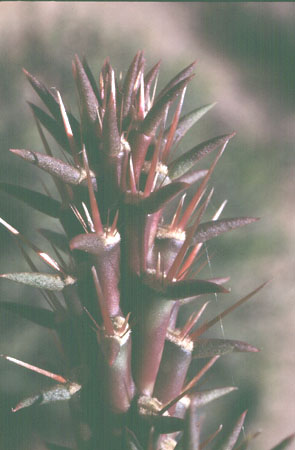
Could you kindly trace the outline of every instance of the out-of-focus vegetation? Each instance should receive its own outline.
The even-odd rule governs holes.
[[[71,61],[75,53],[86,55],[91,68],[98,71],[105,57],[109,56],[114,67],[125,70],[137,49],[144,49],[149,65],[162,58],[160,86],[178,70],[197,58],[196,76],[186,97],[186,110],[218,100],[217,106],[190,132],[189,139],[182,143],[183,150],[205,139],[235,130],[238,134],[230,144],[214,175],[215,192],[212,209],[228,198],[224,216],[252,215],[262,217],[259,223],[215,241],[208,248],[208,255],[212,254],[211,269],[213,276],[231,275],[232,298],[217,299],[216,310],[249,291],[266,279],[274,278],[271,284],[250,303],[223,323],[225,336],[248,341],[264,350],[260,355],[235,356],[222,365],[224,384],[235,384],[241,388],[233,403],[220,403],[220,410],[213,413],[222,417],[225,405],[235,416],[247,407],[250,415],[245,430],[263,428],[264,432],[252,449],[266,450],[293,430],[295,421],[294,352],[295,337],[294,330],[294,224],[294,166],[295,118],[294,101],[295,7],[293,3],[107,3],[5,2],[0,4],[0,128],[1,150],[0,181],[11,181],[17,176],[17,183],[43,191],[40,174],[36,180],[34,168],[21,162],[8,152],[8,148],[26,148],[41,151],[41,143],[26,100],[37,100],[21,71],[23,66],[48,85],[59,89],[67,106],[78,112],[71,71]],[[67,406],[51,407],[50,422],[45,425],[49,407],[12,415],[9,410],[22,396],[45,384],[40,377],[0,361],[1,404],[0,423],[0,448],[27,449],[44,449],[36,436],[41,428],[44,435],[53,440],[51,433],[56,433],[57,441],[65,434],[67,425],[62,425]],[[23,321],[16,322],[12,315],[0,312],[1,338],[0,351],[49,368],[55,354],[54,341],[50,334]],[[42,227],[44,219],[41,214],[37,216],[17,202],[0,193],[1,216],[45,249],[47,244],[36,234],[33,224]],[[27,270],[17,247],[6,231],[1,228],[0,271]],[[43,300],[33,289],[23,289],[3,280],[0,285],[0,299],[36,304]],[[47,186],[51,186],[49,177],[43,178]],[[35,422],[36,434],[28,425]],[[216,336],[223,332],[218,326]]]

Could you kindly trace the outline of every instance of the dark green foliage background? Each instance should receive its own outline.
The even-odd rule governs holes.
[[[220,416],[224,422],[224,408],[234,417],[244,409],[250,408],[245,430],[265,429],[253,449],[265,450],[292,431],[295,422],[293,373],[294,369],[294,220],[294,92],[295,9],[293,3],[109,3],[1,2],[0,7],[0,127],[1,152],[0,180],[17,183],[42,192],[41,173],[10,155],[7,148],[25,148],[42,151],[40,140],[26,100],[36,101],[35,95],[20,70],[24,67],[48,85],[59,89],[67,106],[77,113],[75,90],[71,72],[71,61],[75,53],[86,56],[91,67],[97,75],[104,58],[109,55],[114,69],[125,71],[137,49],[144,49],[149,66],[161,58],[163,62],[159,83],[160,87],[180,69],[197,58],[197,75],[189,87],[184,110],[218,100],[217,105],[189,134],[180,149],[185,150],[203,140],[235,130],[238,134],[229,145],[214,174],[215,193],[209,214],[227,197],[229,201],[223,216],[254,215],[262,218],[259,223],[211,242],[208,246],[209,255],[213,254],[211,269],[214,276],[231,275],[232,295],[213,299],[208,316],[215,314],[266,279],[275,278],[254,301],[224,321],[225,337],[248,341],[264,350],[260,355],[234,355],[219,362],[219,369],[208,382],[212,385],[238,385],[241,391],[207,409],[207,416]],[[40,431],[50,440],[70,445],[68,439],[67,406],[62,404],[23,411],[14,415],[8,411],[19,399],[47,385],[48,380],[0,360],[0,449],[45,449],[37,436]],[[0,312],[1,338],[0,351],[55,371],[62,371],[61,359],[56,358],[53,338],[50,333],[23,320],[16,321],[11,314]],[[45,225],[55,230],[56,224],[0,193],[0,215],[44,249],[50,250],[35,230]],[[5,230],[0,228],[0,272],[28,270],[14,242]],[[0,284],[0,300],[26,302],[36,306],[43,302],[37,291],[2,280]],[[43,180],[47,187],[53,188],[50,178],[46,174]],[[215,335],[221,337],[221,328],[216,326]]]

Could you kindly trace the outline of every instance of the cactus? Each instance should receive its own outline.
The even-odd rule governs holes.
[[[201,337],[205,332],[259,291],[265,283],[236,302],[214,318],[198,325],[208,304],[208,294],[228,294],[228,278],[203,279],[198,276],[203,267],[202,250],[205,242],[221,234],[252,223],[258,219],[250,217],[220,219],[225,203],[207,221],[203,220],[213,193],[208,187],[214,169],[234,133],[225,134],[201,143],[179,156],[175,156],[175,150],[186,133],[213,105],[205,105],[181,116],[186,89],[194,74],[194,62],[179,73],[156,95],[156,88],[160,63],[155,64],[145,75],[145,58],[140,50],[134,58],[123,80],[117,78],[108,58],[104,63],[97,81],[86,61],[76,57],[73,62],[73,73],[79,97],[79,120],[67,110],[58,91],[49,89],[25,70],[26,77],[46,107],[46,111],[30,103],[45,152],[22,149],[10,149],[12,153],[51,175],[59,195],[58,199],[10,183],[1,183],[2,190],[60,222],[64,233],[45,229],[39,230],[52,246],[52,254],[46,253],[25,237],[25,230],[18,231],[2,218],[1,222],[15,238],[30,268],[28,272],[2,274],[1,278],[39,288],[50,309],[2,301],[0,307],[50,329],[56,334],[64,356],[64,371],[62,376],[7,355],[1,355],[6,360],[53,379],[52,387],[20,401],[13,409],[14,413],[24,408],[57,401],[69,401],[76,446],[78,450],[109,449],[156,449],[206,449],[223,427],[204,437],[199,411],[202,406],[237,389],[231,386],[202,390],[197,383],[222,355],[234,352],[258,352],[257,348],[242,341]],[[258,433],[247,436],[236,446],[245,417],[245,411],[237,420],[230,435],[224,437],[223,449],[244,448]],[[195,312],[183,322],[177,315],[185,303],[195,304]],[[63,160],[55,157],[47,138],[48,132],[63,151]],[[192,378],[188,371],[194,358],[204,360],[200,370]],[[211,153],[215,156],[207,169],[198,168],[198,162]],[[41,271],[32,260],[34,254],[48,265],[47,271]],[[287,445],[294,439],[292,435],[279,445]],[[66,448],[47,443],[47,448]]]

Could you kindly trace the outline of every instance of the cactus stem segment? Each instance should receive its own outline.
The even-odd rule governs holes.
[[[204,375],[213,365],[217,360],[220,357],[217,355],[212,358],[209,361],[198,373],[186,386],[179,395],[169,402],[163,406],[159,414],[163,414],[167,411],[183,397],[190,393],[197,383]]]
[[[128,316],[125,320],[122,316],[117,316],[112,318],[113,330],[113,334],[109,335],[106,329],[102,329],[99,341],[106,359],[106,363],[104,366],[104,396],[107,397],[107,401],[111,408],[116,413],[123,413],[128,410],[135,392],[135,387],[131,373],[131,332],[128,323]]]
[[[179,330],[172,330],[168,329],[167,331],[165,344],[161,363],[157,377],[153,395],[157,397],[162,403],[166,403],[177,396],[181,392],[192,357],[193,343],[189,338],[183,339],[179,338]],[[169,410],[169,414],[174,415],[176,404],[174,404]]]

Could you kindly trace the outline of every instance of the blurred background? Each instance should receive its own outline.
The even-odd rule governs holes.
[[[8,148],[24,148],[43,151],[27,100],[35,102],[36,97],[21,71],[24,67],[50,87],[54,86],[61,91],[65,104],[77,113],[76,94],[71,71],[71,62],[75,52],[81,57],[86,56],[93,71],[97,74],[106,56],[110,57],[113,67],[124,75],[136,51],[143,48],[149,68],[161,58],[160,88],[181,69],[196,59],[196,75],[187,92],[185,112],[201,105],[217,101],[217,105],[194,128],[180,146],[183,151],[206,139],[235,130],[238,134],[230,143],[215,172],[212,182],[215,187],[212,211],[225,199],[229,200],[222,217],[245,215],[260,217],[261,221],[209,243],[208,252],[212,257],[211,270],[214,277],[230,275],[231,295],[212,300],[210,314],[215,315],[266,280],[273,280],[255,298],[223,322],[225,337],[245,340],[263,350],[258,354],[228,356],[219,362],[218,385],[238,385],[239,390],[205,410],[209,418],[216,415],[215,424],[226,421],[226,415],[234,417],[249,408],[244,433],[261,429],[263,433],[250,447],[254,450],[266,450],[295,430],[295,321],[294,292],[295,212],[294,153],[295,131],[294,89],[295,51],[295,3],[116,3],[0,2],[0,132],[1,148],[0,181],[19,182],[23,186],[43,191],[40,173],[8,153]],[[45,449],[40,437],[69,446],[66,405],[59,404],[11,413],[10,408],[26,395],[44,387],[45,379],[2,360],[0,364],[0,449]],[[5,312],[0,312],[0,352],[57,371],[55,343],[49,332]],[[0,215],[45,250],[47,245],[36,232],[36,227],[49,226],[47,218],[0,193]],[[0,228],[0,272],[28,270],[15,243],[5,229]],[[42,305],[42,298],[34,291],[2,279],[0,286],[0,300]],[[213,331],[218,338],[224,335],[220,325]]]

